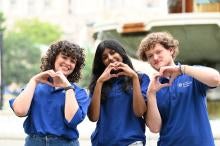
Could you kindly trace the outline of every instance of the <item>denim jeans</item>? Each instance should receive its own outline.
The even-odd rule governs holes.
[[[64,138],[55,136],[44,136],[30,135],[32,136],[27,136],[25,140],[25,146],[80,146],[78,140],[68,140]]]

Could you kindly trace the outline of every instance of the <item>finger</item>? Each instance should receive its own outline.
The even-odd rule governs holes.
[[[48,72],[48,76],[49,75],[52,77],[56,76],[56,72],[53,70],[48,70],[47,74]]]
[[[160,88],[162,88],[167,87],[171,85],[170,83],[163,83],[165,84],[160,84]]]

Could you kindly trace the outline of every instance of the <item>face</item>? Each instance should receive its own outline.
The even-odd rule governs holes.
[[[173,65],[174,63],[174,61],[172,57],[173,51],[173,49],[165,49],[162,45],[158,44],[156,44],[154,48],[149,50],[150,51],[146,51],[145,54],[147,57],[147,59],[150,64],[154,69],[159,70],[160,68],[160,67],[164,66]]]
[[[120,54],[115,51],[115,50],[107,48],[106,47],[102,55],[102,60],[105,66],[107,66],[111,63],[118,62],[123,62],[123,60]]]
[[[72,58],[67,56],[60,53],[59,53],[56,58],[55,63],[55,71],[62,71],[62,72],[66,77],[71,74],[74,70],[76,64],[76,60]]]

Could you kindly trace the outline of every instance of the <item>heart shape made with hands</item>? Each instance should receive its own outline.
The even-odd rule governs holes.
[[[57,87],[61,87],[63,84],[63,82],[60,76],[58,75],[51,77],[50,75],[48,78],[48,82],[47,83],[52,86]]]
[[[44,83],[54,87],[62,87],[64,82],[63,81],[61,77],[61,75],[56,73],[57,74],[53,74],[53,76],[49,74],[44,74],[42,75],[41,73],[41,75],[37,77],[38,82]]]
[[[159,78],[159,82],[162,84],[170,83],[170,79],[166,77],[160,76]]]
[[[168,82],[169,84],[173,84],[172,83],[176,77],[180,74],[179,67],[177,66],[164,66],[166,67],[161,67],[159,72],[161,77],[162,77],[161,82],[166,83]]]
[[[110,74],[117,74],[123,71],[122,69],[117,69],[119,70],[112,69],[110,72]]]

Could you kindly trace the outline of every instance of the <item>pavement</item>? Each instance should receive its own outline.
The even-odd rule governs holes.
[[[13,111],[8,107],[4,107],[3,110],[0,110],[0,146],[24,146],[24,140],[26,136],[26,135],[23,130],[23,123],[25,119],[26,118],[21,118],[14,115]],[[78,129],[80,134],[79,141],[81,146],[91,146],[90,140],[90,136],[93,131],[95,128],[95,123],[91,122],[90,122],[87,117],[80,125],[79,123]],[[216,120],[211,120],[211,125],[215,139],[216,146],[220,146],[220,119]],[[158,134],[155,134],[151,133],[147,128],[146,133],[147,142],[146,145],[149,146],[156,146],[156,143],[158,138]]]

